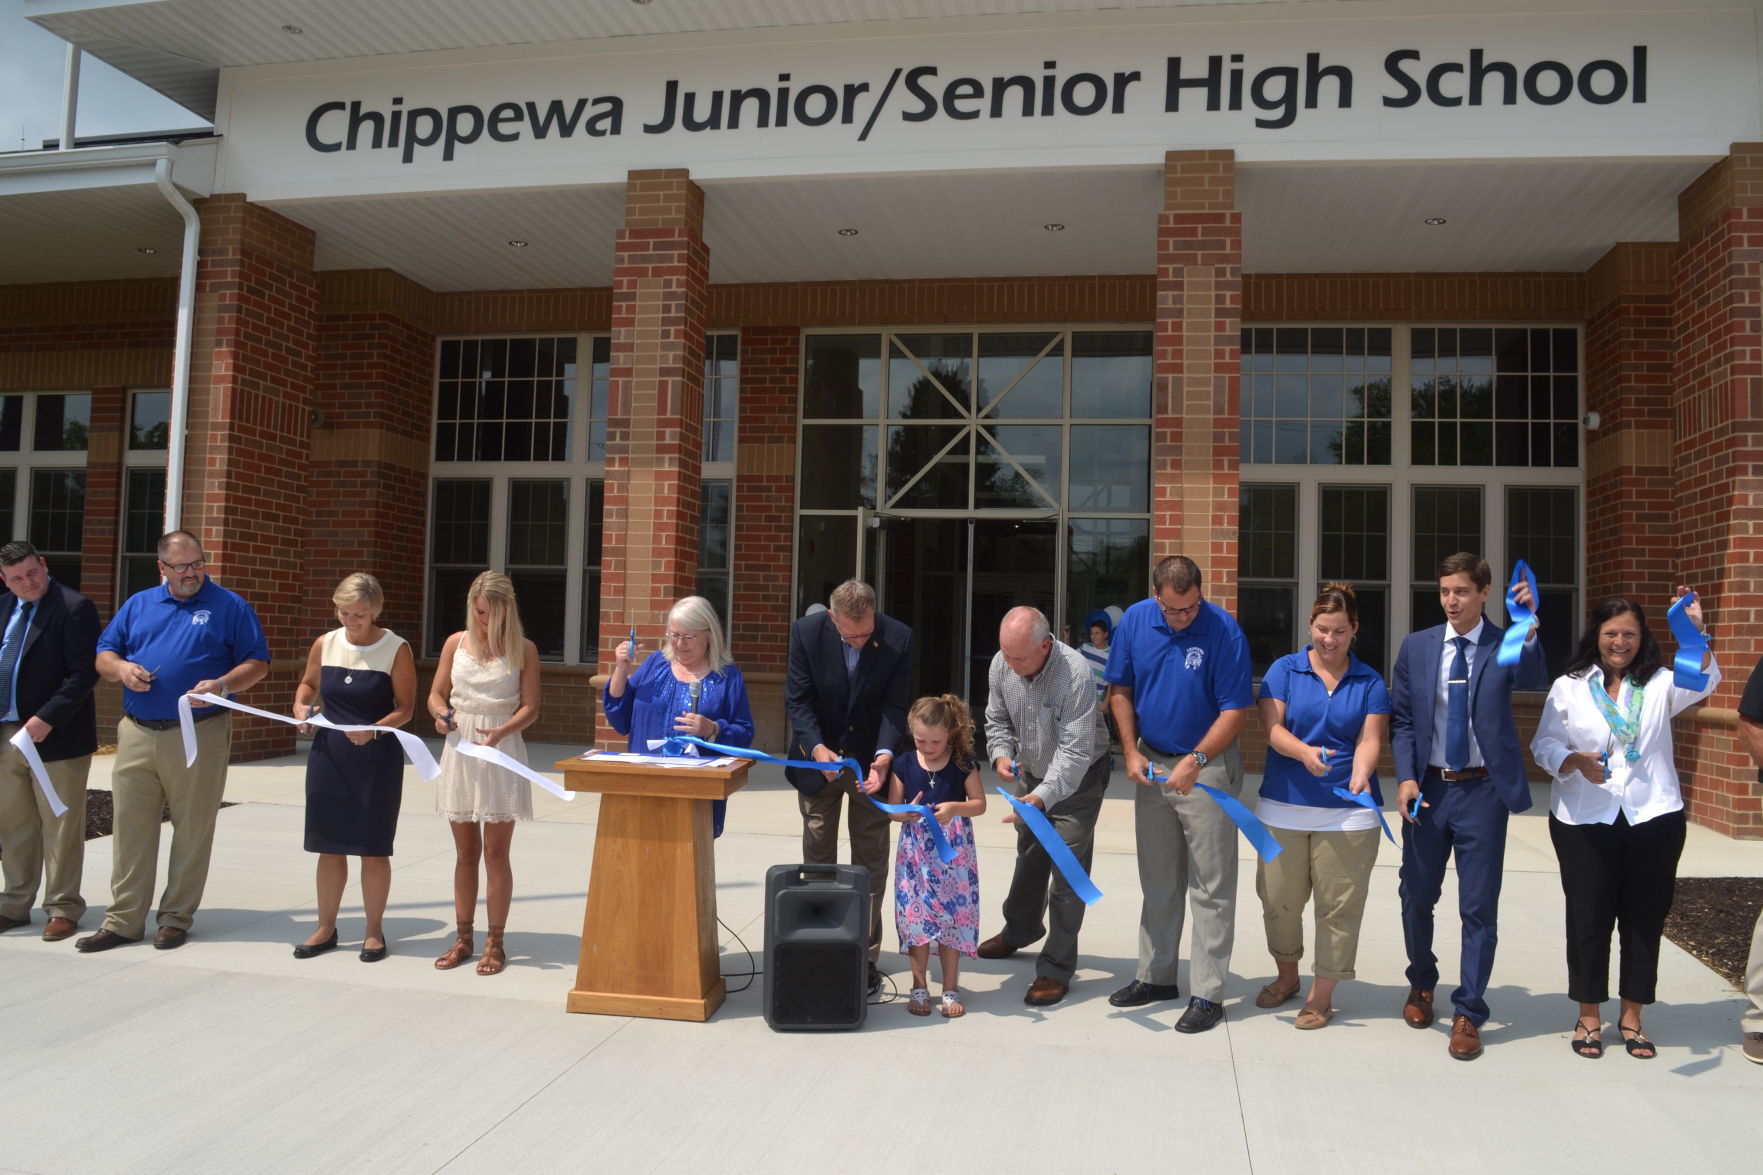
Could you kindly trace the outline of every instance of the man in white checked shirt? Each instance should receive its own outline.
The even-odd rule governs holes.
[[[1097,819],[1110,772],[1109,739],[1087,662],[1079,652],[1052,639],[1048,619],[1037,608],[1012,608],[1000,625],[1000,650],[991,661],[985,722],[987,749],[995,770],[1023,801],[1041,809],[1084,869],[1090,868]],[[1086,906],[1052,865],[1045,850],[1029,829],[1011,816],[1006,820],[1019,823],[1017,863],[1003,907],[1004,929],[977,947],[980,958],[1004,959],[1046,936],[1024,1003],[1034,1006],[1050,1006],[1064,999],[1076,968],[1078,938]]]

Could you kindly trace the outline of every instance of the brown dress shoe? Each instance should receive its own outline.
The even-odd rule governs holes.
[[[172,926],[159,926],[153,941],[154,948],[161,950],[170,950],[183,946],[187,939],[188,933],[185,929]]]
[[[61,941],[71,936],[77,928],[77,921],[59,916],[49,918],[42,936],[45,941]]]
[[[1010,946],[1004,939],[1001,933],[979,943],[976,953],[980,959],[1002,959],[1010,957],[1017,953],[1017,948]]]
[[[31,924],[31,919],[28,913],[22,918],[16,918],[0,915],[0,933]]]
[[[1450,1055],[1455,1059],[1467,1061],[1475,1059],[1482,1054],[1483,1048],[1478,1027],[1465,1015],[1456,1015],[1453,1021],[1450,1041],[1448,1046]]]
[[[1418,1029],[1428,1029],[1434,1020],[1433,1001],[1433,991],[1429,990],[1411,989],[1402,1011],[1403,1019],[1408,1026]]]
[[[1068,985],[1050,977],[1035,978],[1025,993],[1024,1003],[1030,1006],[1049,1006],[1059,1003],[1068,992]]]

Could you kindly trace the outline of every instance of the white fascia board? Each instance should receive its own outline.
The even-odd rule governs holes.
[[[134,185],[153,185],[156,163],[163,158],[173,162],[172,178],[177,187],[194,199],[212,194],[219,138],[207,138],[179,143],[161,142],[0,154],[0,196]]]

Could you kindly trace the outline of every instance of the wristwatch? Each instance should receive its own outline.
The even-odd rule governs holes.
[[[1200,767],[1203,768],[1208,765],[1209,757],[1203,752],[1196,749],[1192,754]]]

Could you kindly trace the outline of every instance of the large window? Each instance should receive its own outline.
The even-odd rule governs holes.
[[[88,393],[39,392],[0,395],[0,522],[7,538],[29,540],[47,560],[51,576],[76,590],[80,585],[86,490],[86,456],[92,399]]]
[[[163,533],[170,406],[170,391],[142,390],[129,393],[127,446],[124,456],[123,506],[118,601],[160,583],[156,551],[158,537]]]
[[[1580,332],[1566,326],[1358,327],[1247,328],[1242,332],[1241,611],[1257,671],[1305,643],[1309,602],[1320,583],[1337,579],[1353,582],[1360,602],[1359,655],[1386,675],[1402,635],[1442,622],[1435,575],[1439,560],[1462,549],[1483,554],[1495,571],[1488,613],[1503,622],[1503,590],[1512,564],[1523,557],[1537,573],[1544,615],[1558,618],[1542,628],[1551,666],[1560,667],[1581,619]]]
[[[515,582],[524,627],[545,660],[593,663],[599,655],[604,468],[611,366],[610,341],[602,336],[533,336],[443,340],[439,346],[425,651],[432,656],[463,622],[465,594],[475,576],[488,567],[504,571]],[[729,562],[727,551],[729,496],[726,479],[733,476],[734,417],[738,382],[738,337],[729,335],[706,340],[704,480],[707,505],[720,503],[725,537],[711,553],[720,572],[721,606],[726,607]]]

